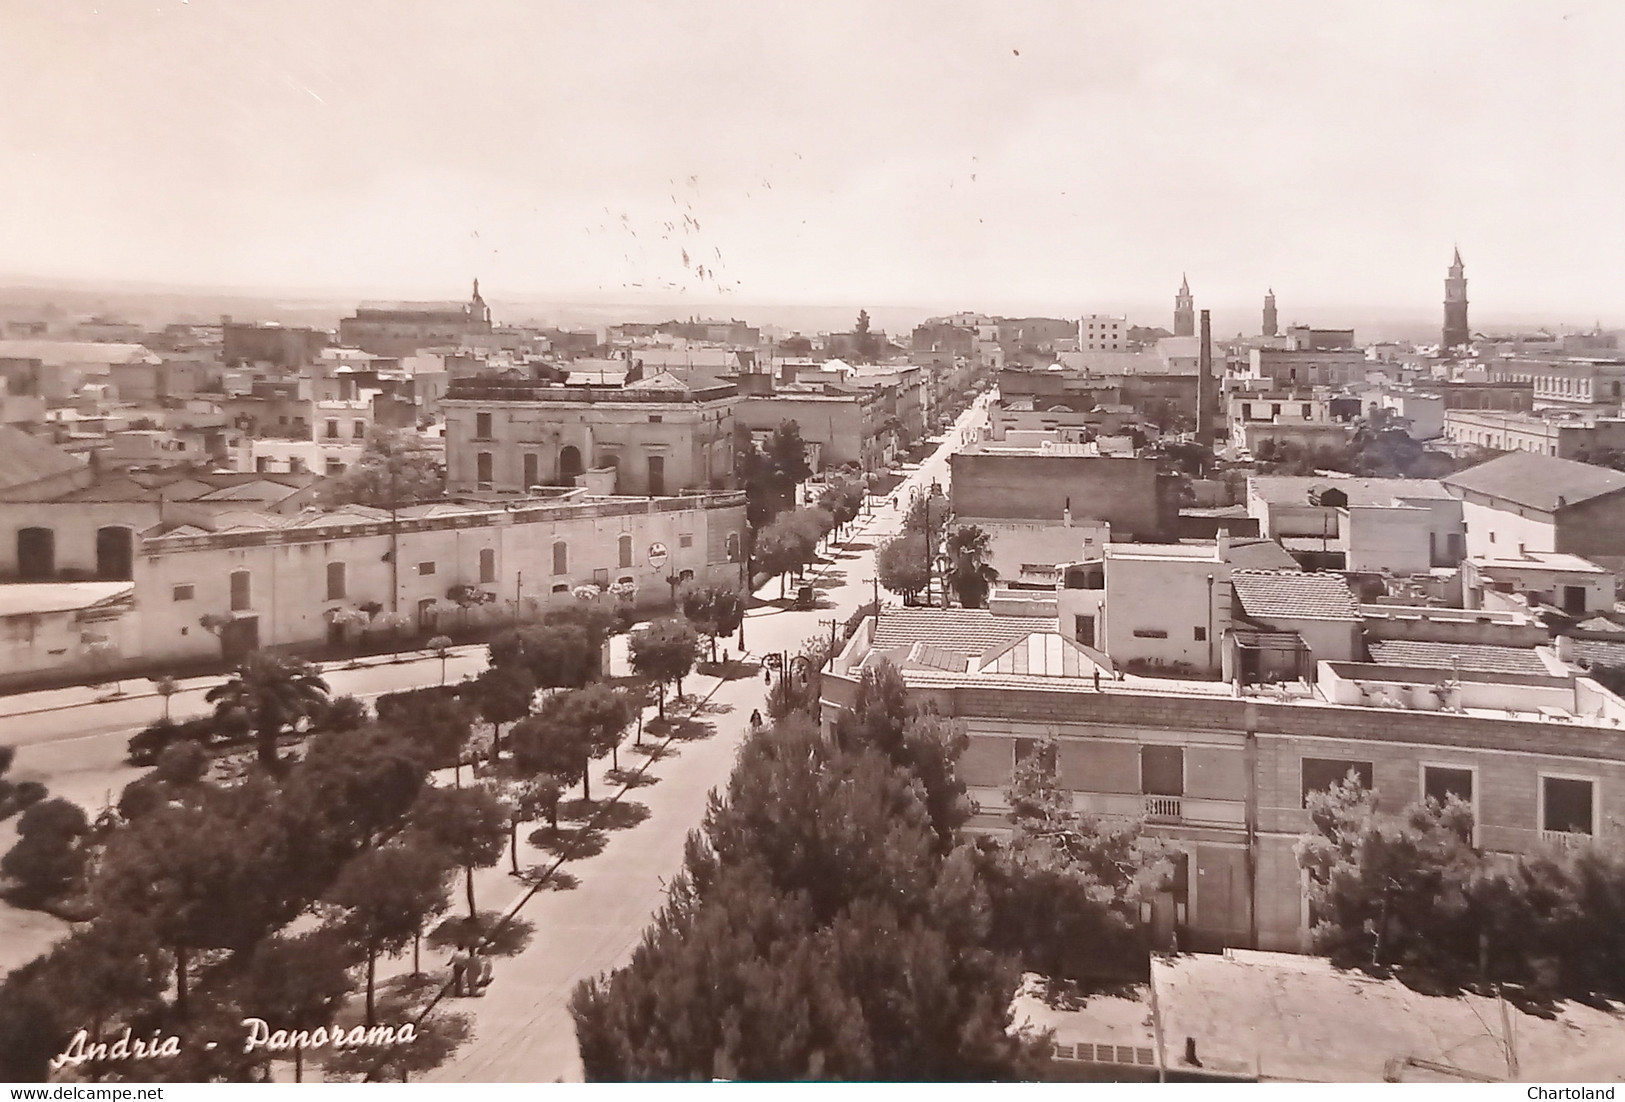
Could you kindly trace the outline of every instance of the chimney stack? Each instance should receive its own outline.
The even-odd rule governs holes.
[[[1211,343],[1210,312],[1204,308],[1200,313],[1196,442],[1211,449],[1213,443],[1213,431],[1212,354]]]

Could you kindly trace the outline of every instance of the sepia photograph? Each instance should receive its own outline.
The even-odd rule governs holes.
[[[175,1085],[712,1083],[1081,1084],[1122,1095],[1165,1084],[1502,1084],[1505,1098],[1610,1100],[1625,1077],[1625,156],[1625,6],[1610,0],[695,0],[0,0],[0,1077],[15,1097],[147,1102]]]

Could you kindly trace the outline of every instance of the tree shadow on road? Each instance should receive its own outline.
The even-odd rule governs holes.
[[[703,740],[709,738],[717,732],[714,724],[694,719],[685,719],[674,724],[670,736],[672,740],[679,742],[689,742]]]
[[[717,716],[729,714],[736,710],[733,704],[722,700],[712,699],[700,702],[691,713],[689,718],[704,716]]]
[[[647,787],[657,784],[662,779],[646,770],[635,770],[624,766],[619,769],[612,769],[605,774],[605,779],[614,784],[633,789]]]
[[[645,741],[640,745],[636,744],[625,748],[625,752],[632,754],[640,754],[652,762],[662,760],[669,756],[676,756],[677,751],[658,742],[652,741]]]
[[[651,811],[648,805],[633,800],[621,799],[613,803],[598,801],[590,804],[580,800],[567,801],[561,808],[561,814],[573,820],[580,820],[591,824],[592,828],[600,830],[620,830],[635,826],[649,818]]]
[[[527,947],[535,933],[535,923],[516,917],[504,921],[502,913],[494,911],[480,911],[477,918],[470,919],[467,915],[449,917],[434,928],[424,941],[430,949],[444,949],[473,942],[480,944],[482,951],[494,956],[513,956],[521,952]]]
[[[608,841],[608,835],[604,830],[593,827],[558,827],[544,826],[531,833],[528,838],[530,844],[547,852],[571,859],[579,859],[595,856],[602,852]]]
[[[571,891],[580,887],[581,880],[571,873],[550,863],[546,865],[534,865],[524,869],[518,874],[518,878],[523,882],[536,886],[540,891]]]

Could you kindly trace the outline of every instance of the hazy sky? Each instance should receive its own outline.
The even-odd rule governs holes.
[[[1186,270],[1201,305],[1255,307],[1267,284],[1281,297],[1283,321],[1383,309],[1436,314],[1452,244],[1465,256],[1476,318],[1499,314],[1625,320],[1616,290],[1625,234],[1619,127],[1625,116],[1625,4],[1610,2],[1092,3],[603,2],[354,0],[0,0],[0,273],[456,297],[476,273],[490,296],[646,296],[677,288],[713,301],[914,304],[997,310],[1163,309]]]

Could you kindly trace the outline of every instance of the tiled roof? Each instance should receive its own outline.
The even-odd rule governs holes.
[[[1324,573],[1308,573],[1280,570],[1236,570],[1231,573],[1231,583],[1237,599],[1248,616],[1267,620],[1275,617],[1359,621],[1358,603],[1346,581],[1339,575]]]
[[[1442,481],[1448,486],[1548,512],[1625,490],[1625,473],[1584,463],[1521,451],[1510,453],[1445,477]]]
[[[1436,668],[1446,670],[1455,668],[1459,658],[1459,667],[1464,670],[1504,673],[1545,674],[1550,671],[1531,648],[1409,640],[1383,640],[1370,642],[1368,647],[1373,661],[1379,665]]]
[[[84,462],[51,444],[13,427],[0,425],[0,488],[20,486],[84,467]]]
[[[1350,505],[1379,505],[1391,503],[1397,498],[1439,500],[1446,500],[1452,496],[1441,481],[1428,479],[1338,478],[1296,476],[1249,476],[1248,481],[1249,496],[1256,496],[1270,504],[1310,505],[1312,492],[1335,489],[1345,493]]]
[[[1227,551],[1227,560],[1234,569],[1273,569],[1296,570],[1296,562],[1281,545],[1267,539],[1232,541]]]
[[[935,609],[902,607],[888,608],[881,611],[873,643],[875,649],[905,647],[917,641],[958,654],[979,657],[991,647],[1012,644],[1036,631],[1055,631],[1058,623],[1054,617],[1025,617],[997,616],[983,609]]]

